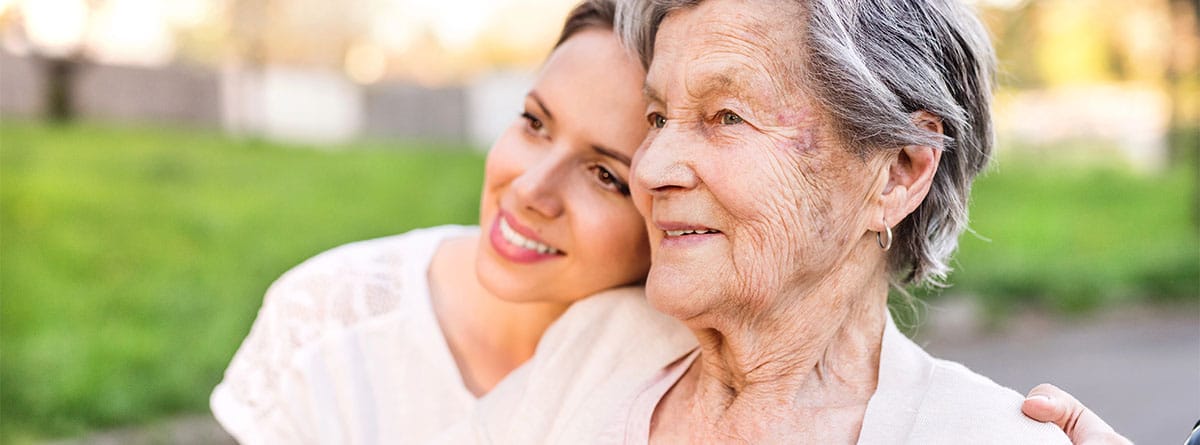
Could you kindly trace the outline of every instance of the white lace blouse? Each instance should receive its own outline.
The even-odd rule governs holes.
[[[220,424],[242,444],[311,443],[371,444],[419,443],[469,415],[477,399],[466,389],[434,315],[430,301],[427,272],[433,254],[443,239],[478,233],[477,227],[442,226],[379,239],[352,243],[325,252],[288,271],[270,287],[251,330],[225,372],[224,380],[214,389],[209,404]]]

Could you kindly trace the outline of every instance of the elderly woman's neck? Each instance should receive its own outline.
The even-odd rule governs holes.
[[[833,276],[811,290],[783,299],[792,302],[787,307],[775,308],[765,316],[714,323],[710,326],[694,330],[701,346],[701,358],[689,373],[688,378],[694,378],[694,400],[708,406],[703,408],[708,415],[726,411],[733,415],[742,407],[781,406],[777,403],[757,404],[765,399],[788,400],[788,410],[835,408],[866,405],[877,384],[879,354],[883,330],[888,316],[886,306],[887,286],[885,281]],[[865,283],[857,286],[848,286],[844,283]]]

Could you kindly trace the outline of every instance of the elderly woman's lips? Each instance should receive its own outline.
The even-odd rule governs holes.
[[[667,236],[671,236],[673,237],[677,236],[692,235],[698,235],[715,233],[719,233],[719,231],[711,229],[690,229],[688,230],[668,230],[664,231]]]
[[[662,248],[673,249],[697,247],[701,245],[705,245],[714,240],[724,237],[724,234],[718,230],[705,228],[703,229],[687,229],[663,230],[664,236],[658,244]]]
[[[655,221],[655,225],[658,229],[663,231],[668,236],[680,236],[694,234],[719,233],[719,230],[699,224],[683,222],[663,221]]]

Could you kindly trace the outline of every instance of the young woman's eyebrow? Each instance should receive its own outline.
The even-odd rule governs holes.
[[[545,116],[547,120],[554,120],[553,116],[544,103],[535,91],[529,91],[528,95],[537,105]]]
[[[592,145],[593,150],[600,154],[614,159],[626,165],[627,166],[631,166],[631,159],[627,156],[615,150],[611,149],[598,145]]]

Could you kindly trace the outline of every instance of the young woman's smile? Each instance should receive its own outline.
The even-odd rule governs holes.
[[[638,61],[618,43],[611,31],[587,29],[556,48],[526,98],[523,111],[488,153],[479,224],[488,232],[481,239],[475,267],[482,286],[504,300],[569,303],[604,289],[642,282],[650,265],[645,225],[630,197],[631,158],[645,134],[641,88],[645,74]]]
[[[489,238],[497,253],[511,261],[522,263],[529,263],[557,258],[566,255],[563,251],[554,247],[541,239],[529,229],[514,220],[511,215],[501,209],[496,217],[489,232]]]

